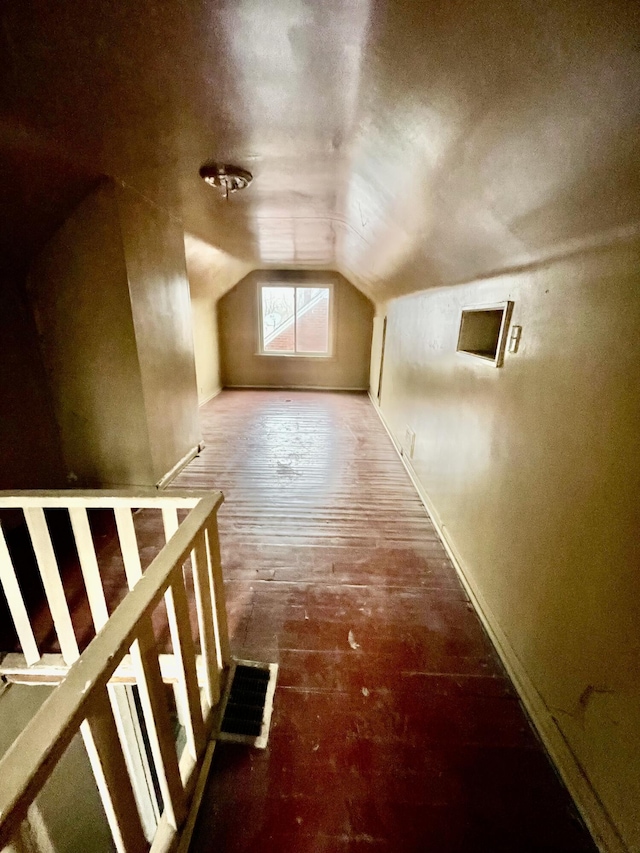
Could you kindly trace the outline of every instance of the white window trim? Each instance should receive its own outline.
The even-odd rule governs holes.
[[[486,304],[465,306],[461,309],[456,348],[456,354],[465,358],[474,360],[498,368],[503,366],[508,330],[511,322],[514,305],[512,300]],[[484,356],[461,349],[462,325],[465,313],[489,311],[502,310],[502,315],[500,328],[498,336],[497,349],[495,357]]]
[[[262,282],[257,284],[258,320],[258,348],[257,355],[273,358],[318,359],[330,359],[334,357],[334,288],[331,282],[327,283],[317,282],[276,283],[272,282]],[[295,293],[295,288],[304,288],[317,287],[329,290],[328,344],[327,352],[315,353],[307,353],[272,351],[265,351],[263,332],[264,332],[262,291],[263,287],[271,287],[290,288],[294,290],[294,309],[293,322],[295,331],[295,321],[297,314],[297,309]]]

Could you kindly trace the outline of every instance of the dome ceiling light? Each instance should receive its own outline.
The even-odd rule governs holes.
[[[249,186],[253,177],[250,172],[240,167],[226,164],[210,163],[206,163],[200,168],[199,173],[205,182],[211,186],[222,190],[226,199],[228,199],[230,193],[234,193]]]

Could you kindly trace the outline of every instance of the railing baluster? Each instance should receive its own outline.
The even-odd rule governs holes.
[[[106,500],[101,493],[44,493],[18,494],[14,505],[8,493],[0,493],[0,505],[22,507],[68,674],[0,762],[0,849],[21,831],[20,825],[39,792],[78,730],[82,733],[118,853],[141,853],[149,848],[168,849],[186,818],[187,800],[202,764],[207,733],[220,692],[220,667],[230,659],[215,514],[223,498],[219,493],[201,495],[184,494],[152,496],[111,492]],[[65,508],[69,513],[96,634],[78,662],[78,646],[44,508]],[[109,618],[86,507],[113,507],[130,592]],[[173,646],[168,676],[176,681],[187,734],[187,748],[180,762],[151,619],[164,597]],[[29,666],[41,660],[4,535],[0,525],[0,576]],[[132,511],[136,506],[161,507],[168,543],[143,575]],[[148,754],[159,783],[164,811],[159,823],[155,799],[140,795],[147,779],[132,759],[125,722],[142,718],[150,749]],[[129,676],[138,686],[142,715],[123,716],[118,691],[126,690],[111,681],[127,656]],[[202,652],[202,672],[195,651],[186,584],[183,573],[191,556]],[[180,526],[176,506],[195,507]],[[206,703],[200,703],[199,675],[205,685]]]
[[[226,602],[221,562],[217,517],[215,515],[208,524],[206,537],[208,561],[209,579],[216,612],[215,627],[216,638],[218,646],[220,667],[227,666],[230,662],[231,658],[226,610]]]
[[[169,507],[164,506],[162,509],[163,524],[166,542],[170,539],[177,530],[179,526],[179,522],[177,508],[173,506]]]
[[[107,688],[116,724],[137,803],[146,837],[150,841],[155,833],[160,817],[160,809],[153,787],[151,765],[151,758],[148,754],[144,744],[144,737],[142,729],[143,722],[140,717],[134,694],[135,687],[131,684],[121,684],[109,683]]]
[[[4,848],[2,853],[57,853],[57,849],[54,845],[47,827],[45,823],[38,803],[34,801],[29,807],[27,815],[16,832],[9,846]]]
[[[188,713],[185,722],[188,746],[194,759],[198,758],[204,746],[205,736],[195,660],[195,649],[191,632],[188,604],[183,579],[181,573],[176,573],[176,579],[165,595],[165,600],[174,653],[179,667],[181,693],[185,700]]]
[[[165,507],[162,510],[163,525],[165,534],[165,540],[167,543],[177,530],[179,526],[179,521],[177,507],[175,506]],[[185,586],[187,581],[187,575],[186,562],[183,568],[183,574],[185,581]]]
[[[0,581],[2,585],[19,641],[27,664],[32,665],[40,661],[40,655],[29,617],[19,585],[6,542],[2,526],[0,523]]]
[[[53,546],[44,513],[42,508],[24,508],[25,518],[51,613],[65,663],[72,664],[79,655],[79,650]]]
[[[106,692],[102,692],[93,699],[91,710],[81,727],[81,731],[116,847],[118,853],[146,853],[148,846],[144,834],[122,748],[120,742],[109,698]]]
[[[142,576],[142,571],[132,511],[129,507],[115,507],[114,513],[127,581],[130,589],[133,589],[135,585]]]
[[[164,806],[170,825],[177,829],[183,821],[186,815],[185,801],[165,691],[160,669],[150,616],[140,620],[137,635],[137,639],[131,647],[131,654],[137,674],[137,681],[152,753],[164,802]]]
[[[204,732],[195,659],[195,649],[190,624],[189,610],[183,577],[177,578],[174,585],[166,593],[165,600],[174,653],[178,659],[180,678],[178,686],[180,696],[188,712],[185,724],[188,745],[193,757],[197,759],[204,744]],[[177,507],[163,507],[162,513],[166,542],[170,539],[179,527]]]
[[[69,507],[69,514],[93,619],[96,632],[98,632],[108,620],[109,616],[97,560],[93,539],[86,509],[81,507]],[[141,806],[145,811],[146,824],[150,825],[153,815],[149,815],[149,806],[141,801],[149,795],[138,779],[144,772],[142,760],[135,747],[135,742],[131,741],[133,734],[131,730],[133,723],[131,719],[132,712],[127,703],[119,701],[117,691],[124,689],[116,685],[108,685],[107,689],[112,715],[117,732],[121,735],[120,739],[126,768],[133,788],[137,786],[137,792],[141,802]],[[91,760],[91,741],[87,739],[88,729],[83,729],[85,744]]]
[[[90,608],[96,631],[100,630],[109,618],[106,601],[87,512],[86,508],[73,507],[69,509],[69,515],[88,598]]]
[[[196,607],[199,625],[201,651],[204,663],[205,679],[205,695],[210,708],[216,705],[220,697],[220,677],[217,647],[214,625],[214,616],[209,577],[207,549],[203,530],[195,539],[192,559]]]

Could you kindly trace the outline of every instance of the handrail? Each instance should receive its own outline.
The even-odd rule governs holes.
[[[0,490],[0,509],[14,509],[35,507],[42,508],[67,508],[71,507],[104,508],[126,507],[135,508],[155,508],[165,506],[194,508],[206,492],[194,490],[177,490],[173,489],[159,490],[154,487],[136,487],[113,490],[20,490],[12,491]]]
[[[157,490],[151,487],[112,490],[0,491],[0,510],[22,510],[28,529],[41,578],[64,660],[69,665],[78,658],[79,651],[50,534],[44,514],[44,510],[63,509],[68,511],[95,627],[98,631],[108,618],[107,604],[97,561],[87,511],[98,509],[113,510],[128,583],[131,589],[142,573],[133,517],[133,509],[161,509],[167,539],[178,527],[178,508],[194,508],[206,492],[191,490]],[[31,666],[40,660],[41,656],[27,611],[19,582],[5,538],[3,527],[0,522],[0,579],[26,662]]]
[[[127,653],[131,653],[164,802],[163,831],[177,832],[185,819],[190,779],[181,779],[163,689],[157,652],[150,617],[162,598],[171,603],[173,652],[179,658],[188,709],[187,744],[192,756],[192,771],[201,763],[212,722],[212,713],[220,694],[220,668],[229,661],[227,630],[217,540],[217,511],[224,498],[220,492],[196,494],[194,507],[78,659],[70,667],[66,678],[52,693],[0,762],[0,850],[14,838],[29,808],[78,731],[82,731],[118,851],[148,850],[131,785],[122,775],[126,767],[118,740],[109,692],[109,681]],[[205,674],[205,700],[201,705],[182,566],[192,554]],[[130,500],[126,506],[142,506],[140,493],[129,494],[82,493],[85,508],[88,500]],[[151,505],[157,506],[163,499],[189,501],[195,495],[158,493]],[[40,493],[38,501],[64,500],[66,495]],[[13,494],[13,508],[25,497]],[[8,505],[8,498],[0,493],[0,507]]]

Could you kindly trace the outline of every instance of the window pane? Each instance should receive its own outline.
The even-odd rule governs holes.
[[[294,287],[275,287],[263,286],[261,290],[262,306],[263,338],[263,352],[294,352]]]
[[[297,287],[296,349],[297,353],[328,353],[329,347],[329,304],[330,288],[317,288]]]

